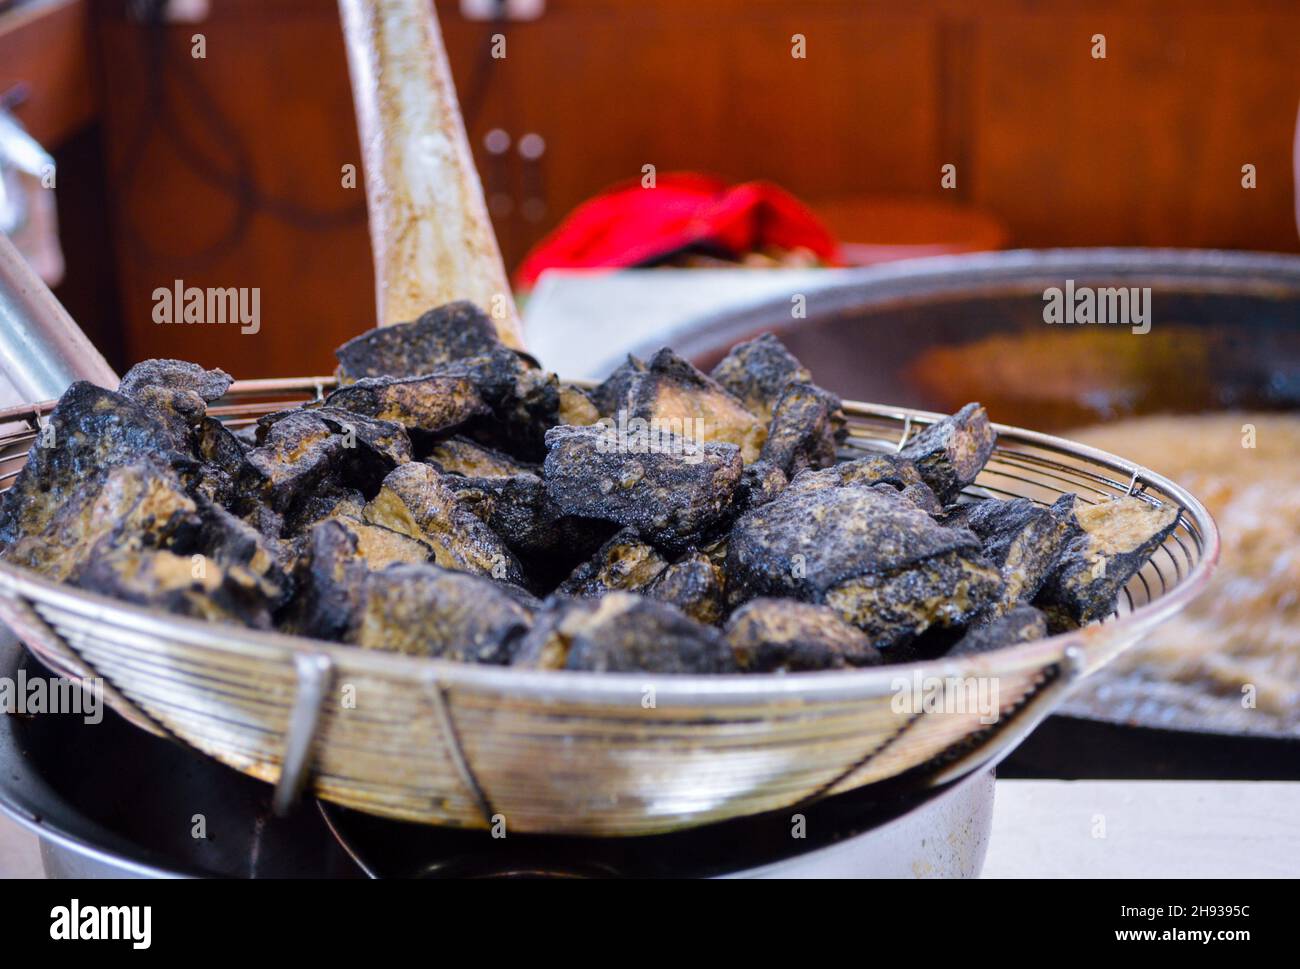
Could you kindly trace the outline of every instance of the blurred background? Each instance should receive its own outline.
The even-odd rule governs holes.
[[[840,242],[843,262],[869,262],[895,255],[1010,247],[1125,245],[1298,250],[1291,164],[1300,90],[1300,10],[1289,0],[1110,0],[1071,2],[915,0],[905,5],[867,0],[440,0],[437,4],[472,143],[507,265],[512,270],[576,206],[614,184],[641,178],[643,167],[713,174],[729,183],[769,180],[798,198]],[[9,110],[58,161],[57,216],[65,272],[56,292],[116,368],[149,356],[181,356],[251,377],[330,372],[334,346],[372,324],[374,303],[362,184],[344,185],[343,166],[360,164],[343,44],[334,0],[0,0],[0,94]],[[178,278],[198,287],[260,286],[263,327],[253,344],[228,327],[195,342],[180,328],[151,325],[152,291]],[[1256,188],[1242,188],[1242,165],[1255,165]],[[807,57],[791,56],[795,34],[805,37]],[[1093,57],[1096,34],[1107,37],[1106,59]],[[955,186],[940,186],[944,165],[955,165]],[[494,34],[505,37],[505,58],[493,56]],[[205,56],[192,56],[201,31]]]

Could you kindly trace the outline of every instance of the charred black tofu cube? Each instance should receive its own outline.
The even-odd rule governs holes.
[[[968,530],[943,528],[930,516],[893,491],[851,486],[792,490],[739,518],[728,539],[727,570],[729,600],[734,606],[754,597],[785,596],[828,605],[845,620],[866,631],[874,646],[884,649],[903,643],[933,625],[957,626],[996,600],[1003,587],[997,568],[982,557],[977,537]]]
[[[643,428],[625,435],[615,428],[598,425],[590,427],[557,426],[545,435],[549,450],[543,468],[549,496],[567,514],[608,521],[635,529],[669,551],[684,549],[725,516],[743,467],[736,445],[715,443],[699,444]]]
[[[620,411],[630,414],[630,394],[637,377],[647,370],[645,362],[634,356],[629,355],[625,362],[618,367],[600,384],[591,393],[591,399],[601,416],[616,417]]]
[[[977,403],[969,403],[956,413],[925,428],[906,441],[899,455],[912,461],[923,479],[945,505],[954,502],[962,490],[974,481],[990,457],[996,444],[996,434],[990,425],[984,408]]]
[[[793,382],[811,382],[813,376],[785,347],[775,335],[766,333],[753,340],[736,345],[710,373],[711,378],[740,400],[744,407],[764,421],[769,421],[778,402],[789,384]]]
[[[298,595],[284,622],[287,630],[327,640],[337,640],[346,633],[359,607],[365,581],[370,573],[396,563],[422,563],[429,560],[433,550],[428,545],[410,536],[359,520],[339,517],[318,522],[308,533],[296,569]]]
[[[271,628],[271,610],[279,592],[245,567],[235,565],[223,567],[201,555],[179,555],[166,550],[127,547],[103,548],[97,546],[75,581],[79,587],[133,603],[191,617],[264,629]]]
[[[260,419],[256,446],[247,453],[248,461],[264,480],[265,499],[277,511],[283,514],[293,505],[328,487],[355,488],[368,495],[375,493],[385,476],[395,467],[411,460],[410,441],[401,425],[333,408],[287,410]]]
[[[624,592],[613,592],[599,599],[552,599],[534,618],[533,627],[523,639],[512,664],[529,668],[677,674],[733,672],[736,668],[731,653],[718,630],[694,621],[672,605]]]
[[[1038,640],[1048,635],[1048,625],[1044,614],[1036,608],[1026,605],[1016,605],[1003,613],[985,618],[972,624],[961,638],[949,651],[948,656],[962,656],[978,654],[1022,643]]]
[[[792,382],[787,385],[773,411],[766,439],[761,452],[761,459],[779,467],[789,478],[808,468],[819,469],[835,464],[837,447],[835,415],[840,411],[840,399],[808,382]]]

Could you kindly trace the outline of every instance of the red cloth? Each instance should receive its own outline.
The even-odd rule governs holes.
[[[532,249],[516,271],[516,283],[522,288],[530,288],[544,269],[555,268],[616,268],[649,264],[692,246],[709,246],[737,256],[771,247],[783,249],[807,248],[828,264],[840,264],[838,243],[820,221],[794,197],[771,183],[751,182],[731,187],[719,180],[698,174],[672,173],[658,176],[655,189],[643,188],[639,180],[616,186],[580,205],[549,235]]]

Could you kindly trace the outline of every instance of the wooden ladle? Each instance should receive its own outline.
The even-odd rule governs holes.
[[[432,0],[339,0],[362,150],[380,326],[407,321],[438,305],[463,298],[479,305],[495,323],[501,341],[517,349],[524,349],[520,322],[471,153]]]

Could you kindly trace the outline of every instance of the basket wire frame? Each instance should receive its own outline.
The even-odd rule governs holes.
[[[108,704],[137,726],[180,741],[247,774],[277,785],[275,806],[285,810],[302,791],[359,810],[400,820],[473,828],[504,822],[509,830],[603,836],[651,834],[795,805],[907,773],[928,785],[952,780],[1003,756],[1055,706],[1078,677],[1098,668],[1201,592],[1218,557],[1218,531],[1201,503],[1173,482],[1113,455],[1046,435],[998,425],[998,447],[969,493],[975,496],[1022,497],[1047,505],[1067,491],[1090,503],[1120,494],[1183,508],[1176,529],[1123,591],[1114,615],[1080,630],[980,655],[858,670],[778,675],[676,676],[521,670],[398,655],[169,615],[63,585],[0,562],[0,616],[43,662],[60,675],[102,679]],[[272,411],[320,400],[336,384],[332,376],[237,382],[210,412],[235,430]],[[903,408],[845,402],[850,432],[841,459],[895,450],[912,434],[943,415]],[[54,402],[0,410],[0,489],[10,486]],[[914,709],[899,700],[916,683],[943,684],[946,709]],[[996,722],[960,702],[973,683],[996,687]]]

